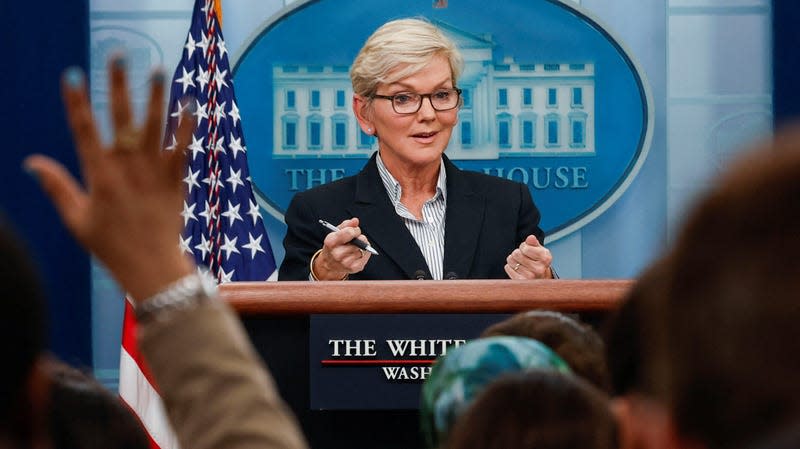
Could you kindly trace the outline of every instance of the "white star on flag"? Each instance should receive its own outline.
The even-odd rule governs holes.
[[[249,239],[249,243],[242,245],[242,247],[251,251],[251,258],[255,258],[255,255],[259,252],[265,252],[261,247],[261,240],[263,236],[260,235],[256,240],[252,234],[248,233]]]
[[[197,100],[195,100],[196,106],[194,114],[198,125],[199,126],[203,119],[208,119],[207,104],[202,104]]]
[[[176,110],[170,114],[170,117],[176,118],[178,121],[178,126],[180,126],[182,119],[183,113],[190,104],[189,100],[184,104],[183,104],[179,101],[178,100]]]
[[[231,254],[234,253],[240,254],[240,252],[236,246],[237,240],[238,242],[238,237],[235,237],[231,240],[228,235],[223,235],[224,239],[224,244],[220,248],[220,250],[225,252],[225,260],[230,259]]]
[[[198,74],[196,78],[195,79],[198,83],[200,87],[201,90],[206,88],[205,87],[210,81],[210,71],[203,70],[202,66],[201,68],[198,68]]]
[[[196,159],[197,155],[201,153],[205,153],[205,150],[203,144],[204,137],[197,138],[193,133],[192,138],[192,143],[187,148],[192,151],[192,160]]]
[[[183,206],[183,210],[180,215],[184,218],[184,226],[186,226],[190,220],[196,220],[196,217],[193,212],[197,204],[188,205],[187,201],[184,201]]]
[[[241,139],[235,137],[231,134],[229,138],[229,147],[232,152],[233,150],[233,157],[236,158],[239,152],[244,152],[245,150],[243,146],[241,144]]]
[[[175,80],[175,83],[179,83],[182,84],[182,94],[185,94],[190,85],[191,86],[194,87],[195,85],[192,77],[195,71],[194,69],[189,72],[182,68],[183,72],[183,76]]]
[[[230,176],[226,180],[235,194],[237,186],[238,185],[244,186],[244,183],[241,179],[241,170],[234,171],[233,168],[230,168]]]
[[[249,208],[247,212],[245,213],[250,216],[251,216],[252,220],[255,225],[261,218],[261,217],[258,205],[252,200],[249,200]]]
[[[227,52],[227,50],[226,45],[224,41],[220,41],[217,43],[218,55],[220,58],[224,57]]]
[[[227,70],[224,70],[220,71],[218,67],[214,75],[214,79],[217,84],[221,88],[228,87],[227,80],[226,81],[227,75]],[[219,108],[224,110],[224,102],[221,107]]]
[[[239,213],[240,204],[233,205],[229,199],[227,210],[221,214],[223,216],[229,219],[229,225],[232,226],[237,219],[242,221],[242,217]]]
[[[186,58],[191,58],[196,48],[196,43],[191,34],[191,32],[187,37],[187,41],[184,47],[186,49],[187,55],[186,53]]]
[[[191,241],[191,236],[184,238],[181,236],[179,236],[179,246],[182,251],[186,253],[191,255],[192,253],[191,247],[189,246]]]
[[[190,166],[187,171],[188,171],[187,176],[182,181],[187,184],[187,190],[189,191],[186,193],[190,195],[194,187],[201,187],[197,180],[200,173],[198,169],[197,171],[192,171]]]
[[[240,116],[238,107],[235,101],[231,101],[231,109],[228,113],[228,114],[232,119],[234,127],[237,124],[240,119]]]

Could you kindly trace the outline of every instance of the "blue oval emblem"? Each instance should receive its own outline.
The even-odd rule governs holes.
[[[466,67],[457,85],[464,90],[464,105],[446,153],[462,169],[479,171],[520,181],[527,184],[542,215],[541,225],[551,242],[589,223],[618,199],[638,172],[650,146],[653,121],[649,88],[637,65],[618,40],[578,6],[554,0],[510,0],[488,3],[483,0],[458,0],[443,8],[446,2],[426,0],[403,1],[317,0],[292,5],[267,22],[233,62],[240,112],[248,139],[250,171],[262,205],[280,220],[294,193],[359,172],[377,146],[371,137],[361,132],[351,111],[352,91],[348,72],[350,64],[368,35],[383,23],[399,17],[424,16],[440,26],[462,49]]]

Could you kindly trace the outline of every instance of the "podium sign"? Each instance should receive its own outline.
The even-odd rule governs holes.
[[[509,316],[508,314],[359,314],[355,315],[311,315],[309,328],[310,406],[312,410],[418,409],[421,385],[428,376],[435,359],[453,347],[475,338],[488,326]]]

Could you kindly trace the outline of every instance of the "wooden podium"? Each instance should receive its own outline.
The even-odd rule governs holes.
[[[237,310],[255,346],[267,364],[282,396],[296,414],[313,449],[403,448],[410,449],[423,447],[417,410],[314,410],[310,409],[309,376],[310,365],[309,340],[309,316],[314,315],[364,315],[365,319],[374,314],[507,314],[536,309],[553,310],[579,314],[587,323],[599,325],[608,311],[616,307],[632,284],[630,280],[551,280],[529,281],[495,280],[452,280],[446,281],[256,282],[232,283],[221,286],[221,296]]]

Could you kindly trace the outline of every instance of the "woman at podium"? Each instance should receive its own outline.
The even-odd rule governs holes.
[[[526,185],[497,177],[459,169],[444,155],[463,101],[457,81],[464,62],[455,44],[438,28],[424,19],[402,19],[385,23],[369,37],[357,56],[350,70],[353,91],[353,111],[363,132],[376,138],[378,149],[358,174],[296,194],[285,215],[288,231],[284,240],[285,256],[279,272],[279,280],[481,279],[500,278],[522,279],[552,278],[551,252],[543,246],[544,234],[539,226],[540,216]],[[328,228],[320,224],[320,220],[332,223]]]

